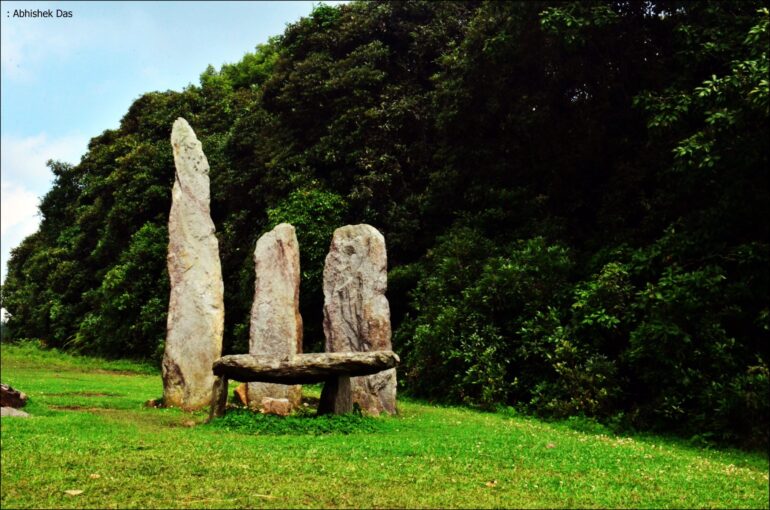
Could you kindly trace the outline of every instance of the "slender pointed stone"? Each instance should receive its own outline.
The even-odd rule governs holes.
[[[391,350],[391,331],[389,305],[385,294],[387,287],[387,260],[384,236],[372,226],[363,224],[341,227],[334,232],[329,253],[326,258],[324,272],[324,329],[327,352],[358,352]],[[374,415],[384,412],[392,414],[396,413],[396,370],[394,368],[373,375],[352,377],[350,381],[352,400],[368,413]]]
[[[249,354],[269,355],[279,359],[290,359],[302,351],[302,320],[299,310],[299,290],[300,280],[299,249],[294,227],[283,222],[269,232],[260,237],[256,244],[254,255],[255,269],[255,291],[250,320]],[[249,406],[254,408],[261,407],[264,398],[279,399],[287,399],[292,407],[299,406],[301,399],[301,386],[297,385],[290,386],[278,384],[252,382],[248,384],[248,396]]]
[[[209,165],[199,142],[189,124],[182,118],[178,118],[173,125],[171,136],[176,172],[172,193],[172,203],[169,219],[169,242],[167,262],[171,287],[167,325],[167,334],[162,367],[164,390],[164,404],[188,410],[195,410],[210,404],[215,379],[211,368],[214,361],[221,356],[224,319],[223,285],[217,239],[210,212]]]

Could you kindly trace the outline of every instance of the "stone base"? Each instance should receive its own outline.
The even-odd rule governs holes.
[[[293,407],[288,399],[284,398],[276,399],[278,398],[264,397],[260,404],[260,412],[263,414],[271,414],[281,416],[287,416],[292,413]]]
[[[348,376],[341,376],[329,380],[324,384],[317,412],[318,415],[329,414],[344,414],[352,411],[351,378]]]
[[[291,407],[291,409],[295,409],[301,404],[302,389],[302,385],[290,385],[255,382],[249,382],[247,385],[247,397],[248,407],[255,410],[261,409],[263,400],[267,398],[272,399],[286,399]]]

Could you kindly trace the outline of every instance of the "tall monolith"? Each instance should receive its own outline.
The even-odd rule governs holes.
[[[254,253],[255,271],[255,290],[250,319],[249,354],[269,355],[278,359],[287,359],[302,351],[302,320],[299,310],[300,265],[299,258],[299,249],[294,227],[290,224],[282,223],[258,239]],[[264,398],[277,399],[288,399],[292,407],[298,406],[301,399],[301,385],[287,385],[253,382],[248,384],[248,401],[250,407],[260,408]]]
[[[387,258],[384,236],[371,225],[360,224],[342,227],[335,230],[328,255],[325,262],[323,287],[324,293],[324,329],[327,352],[361,352],[383,350],[391,350],[391,330],[389,304],[385,295],[387,288]],[[392,414],[396,413],[396,368],[371,375],[351,378],[352,399],[366,412],[375,415],[384,412]]]
[[[164,390],[164,405],[193,410],[209,405],[214,381],[212,363],[221,356],[224,319],[223,284],[217,239],[210,212],[209,164],[196,135],[184,118],[178,118],[173,125],[171,137],[176,171],[172,194],[172,204],[168,222],[169,238],[167,263],[171,288],[167,324],[167,334],[162,367]]]

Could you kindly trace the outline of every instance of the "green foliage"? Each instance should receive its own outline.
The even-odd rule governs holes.
[[[552,376],[550,380],[542,378],[533,391],[529,406],[546,414],[559,417],[574,415],[585,415],[607,419],[616,411],[622,389],[618,376],[617,357],[626,347],[628,333],[625,329],[630,317],[628,311],[632,290],[626,269],[620,264],[612,262],[605,265],[598,274],[574,287],[572,302],[569,308],[569,323],[561,318],[556,308],[549,307],[546,312],[540,312],[522,328],[524,345],[532,345],[531,352],[543,358],[541,365],[547,366]]]
[[[442,237],[427,261],[428,265],[415,291],[414,297],[419,306],[417,319],[409,324],[412,329],[404,346],[407,351],[407,374],[410,388],[442,400],[457,400],[490,407],[497,402],[505,401],[513,388],[522,394],[532,389],[520,380],[535,377],[536,370],[530,358],[543,356],[543,352],[531,353],[529,345],[521,343],[522,326],[548,304],[562,299],[571,262],[568,252],[562,245],[547,243],[542,237],[518,242],[510,249],[495,248],[489,240],[479,236],[475,231],[461,227]]]
[[[332,192],[328,192],[315,188],[307,188],[291,192],[286,199],[267,211],[268,221],[268,228],[271,229],[280,223],[290,223],[295,227],[301,251],[302,265],[302,279],[310,282],[312,287],[319,287],[322,282],[323,265],[334,230],[341,225],[346,215],[346,205],[342,197]]]
[[[300,309],[304,323],[304,351],[309,352],[323,352],[322,312],[323,306],[323,270],[326,256],[334,230],[343,225],[347,210],[345,200],[337,194],[309,186],[290,193],[286,199],[267,211],[269,229],[283,222],[290,223],[295,227],[300,249],[301,284],[300,293]]]
[[[166,326],[167,299],[163,299],[169,293],[169,282],[163,266],[159,267],[165,260],[168,242],[167,229],[148,222],[132,236],[127,251],[121,254],[117,262],[105,275],[99,288],[84,295],[86,299],[96,304],[95,309],[85,316],[73,341],[73,346],[79,350],[116,357],[126,357],[140,353],[158,363],[162,358]]]
[[[607,356],[599,352],[583,338],[575,334],[571,328],[562,325],[555,309],[549,308],[546,313],[540,312],[522,327],[522,346],[520,350],[525,361],[522,365],[526,368],[513,380],[520,392],[524,391],[520,401],[520,407],[533,410],[542,415],[559,418],[572,415],[588,416],[607,420],[616,409],[617,399],[621,390],[618,385],[617,367]]]
[[[314,435],[335,434],[374,433],[382,430],[382,419],[375,418],[352,414],[340,415],[328,415],[316,416],[312,414],[302,415],[293,415],[285,417],[256,413],[247,409],[234,409],[227,412],[225,416],[213,420],[208,426],[217,429],[244,434],[269,435]]]

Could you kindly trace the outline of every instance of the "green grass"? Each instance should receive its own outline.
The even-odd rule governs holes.
[[[700,449],[668,439],[649,437],[620,437],[576,430],[573,423],[546,423],[508,413],[482,413],[462,408],[438,407],[401,398],[399,417],[371,418],[352,415],[316,418],[309,410],[287,419],[235,411],[210,424],[203,424],[205,414],[142,407],[144,402],[162,394],[161,379],[147,367],[41,351],[31,345],[2,346],[2,381],[28,393],[30,419],[4,418],[1,425],[2,467],[0,506],[4,508],[80,508],[149,507],[153,508],[314,507],[673,507],[768,508],[768,458],[763,454]],[[83,490],[81,495],[69,496],[64,490]],[[318,388],[309,388],[310,395],[318,397]]]

